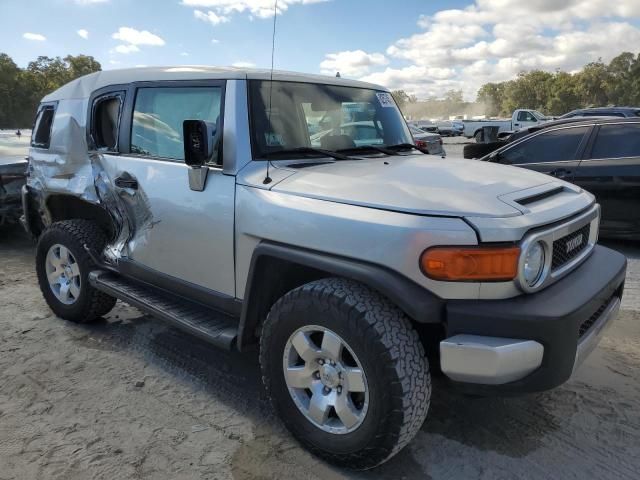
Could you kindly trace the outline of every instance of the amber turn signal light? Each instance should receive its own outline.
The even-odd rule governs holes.
[[[420,265],[423,272],[426,276],[435,280],[450,281],[507,281],[512,280],[517,276],[520,248],[516,247],[434,247],[423,252],[420,259]]]

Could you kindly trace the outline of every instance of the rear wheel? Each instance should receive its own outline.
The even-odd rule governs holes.
[[[99,227],[91,221],[77,219],[53,223],[40,237],[38,243],[36,257],[36,268],[39,284],[44,297],[52,311],[61,318],[81,323],[90,322],[110,312],[117,300],[93,288],[88,281],[88,273],[96,267],[84,247],[86,245],[98,252],[104,248],[107,240],[105,235]]]
[[[348,280],[335,278],[316,281],[289,292],[273,306],[265,322],[260,343],[260,357],[264,383],[269,396],[284,423],[298,440],[314,453],[335,464],[357,469],[373,468],[399,452],[416,434],[427,415],[431,388],[428,363],[417,334],[402,311],[375,292],[360,284]]]

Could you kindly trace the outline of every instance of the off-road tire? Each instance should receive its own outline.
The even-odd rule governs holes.
[[[328,278],[309,283],[291,291],[278,300],[271,309],[264,323],[260,340],[260,361],[263,379],[267,394],[283,422],[296,438],[311,452],[336,465],[361,470],[376,467],[396,454],[411,441],[422,425],[427,415],[430,400],[431,384],[428,361],[418,335],[403,312],[380,294],[359,283],[339,278]],[[283,374],[283,354],[287,340],[297,329],[309,325],[318,325],[330,329],[344,339],[361,362],[369,386],[369,408],[361,425],[354,432],[343,434],[328,433],[313,425],[296,406],[288,390]]]
[[[476,159],[481,158],[498,149],[505,145],[505,142],[493,142],[489,143],[468,144],[463,147],[463,157],[466,159]]]
[[[50,308],[58,317],[78,323],[87,323],[95,320],[108,313],[115,305],[116,299],[97,290],[89,284],[88,275],[96,266],[84,248],[85,244],[95,252],[101,252],[106,244],[107,240],[105,233],[93,222],[81,219],[74,219],[54,223],[47,228],[40,237],[37,245],[36,260],[36,270],[40,288],[45,299]],[[49,250],[55,244],[63,245],[70,251],[78,264],[80,271],[81,285],[80,294],[76,301],[70,305],[65,304],[58,300],[52,291],[48,281],[45,265],[46,257]]]

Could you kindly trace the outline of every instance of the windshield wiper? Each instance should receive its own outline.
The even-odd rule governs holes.
[[[415,149],[420,151],[423,153],[416,145],[408,143],[401,143],[399,144],[391,145],[384,147],[387,149],[395,151],[403,150],[408,149]]]
[[[265,158],[270,158],[282,155],[288,155],[299,154],[303,155],[307,154],[311,154],[334,158],[334,159],[339,160],[353,160],[346,155],[333,151],[310,147],[295,147],[297,148],[283,149],[271,152],[264,153],[263,156]]]
[[[360,146],[347,148],[336,150],[340,153],[368,151],[374,151],[388,155],[396,155],[397,152],[391,149],[373,145],[364,145]]]

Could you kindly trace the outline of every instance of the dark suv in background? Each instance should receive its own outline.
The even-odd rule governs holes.
[[[636,118],[640,117],[640,108],[636,107],[597,107],[595,108],[577,109],[566,114],[560,117],[562,119],[578,117],[595,117],[608,116],[613,117]]]
[[[486,156],[482,160],[532,169],[574,183],[595,195],[602,208],[601,236],[635,239],[640,239],[640,117],[632,118],[585,118],[581,121],[559,122],[513,141]]]

